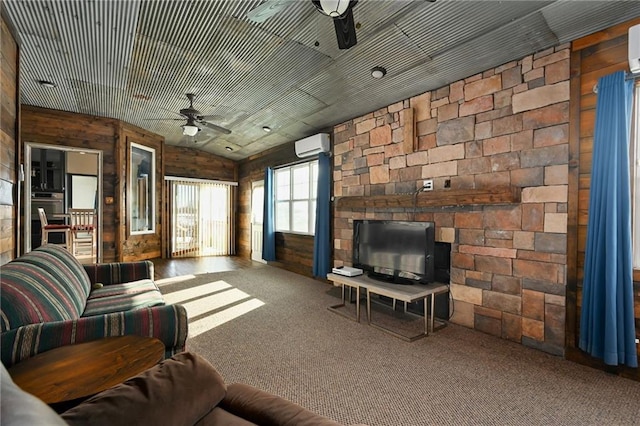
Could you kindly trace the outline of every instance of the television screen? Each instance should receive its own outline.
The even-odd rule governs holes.
[[[410,284],[415,282],[426,283],[434,281],[434,266],[435,224],[430,222],[383,221],[366,220],[354,221],[354,241],[353,262],[354,266],[362,269],[375,278],[402,284]]]

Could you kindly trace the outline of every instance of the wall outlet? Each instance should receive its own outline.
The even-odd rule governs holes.
[[[433,190],[433,179],[423,180],[423,188],[425,191],[429,191]]]

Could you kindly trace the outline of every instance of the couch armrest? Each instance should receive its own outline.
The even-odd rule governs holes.
[[[194,425],[212,410],[224,397],[226,389],[224,380],[211,364],[203,358],[190,352],[184,352],[164,361],[157,365],[117,386],[113,387],[98,394],[62,414],[63,419],[70,425],[82,425],[105,426],[130,424],[135,425]]]
[[[186,310],[182,305],[175,304],[140,309],[81,318],[71,320],[32,324],[26,325],[0,334],[0,350],[2,362],[7,368],[18,362],[29,358],[39,353],[61,346],[91,341],[106,337],[126,335],[137,335],[157,338],[165,344],[165,358],[184,350],[188,331],[187,315]]]
[[[101,283],[105,285],[126,283],[146,279],[154,280],[154,264],[150,261],[140,261],[136,262],[121,262],[107,263],[87,265],[83,265],[87,273],[92,284]]]
[[[251,422],[265,426],[339,426],[340,424],[328,418],[314,413],[293,402],[246,384],[233,383],[227,386],[227,393],[220,406],[233,414]]]

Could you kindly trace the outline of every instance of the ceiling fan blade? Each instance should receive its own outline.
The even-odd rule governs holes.
[[[225,128],[205,121],[199,121],[200,124],[208,128],[224,134],[230,134],[231,130]]]
[[[219,121],[224,119],[225,117],[221,115],[205,115],[203,116],[199,116],[198,119],[202,121],[208,121],[210,120],[215,121]]]
[[[261,23],[265,21],[272,16],[276,14],[285,7],[289,0],[268,0],[263,3],[255,8],[249,11],[245,16],[251,21],[257,23]]]
[[[340,17],[333,18],[338,45],[340,49],[349,49],[357,44],[356,29],[352,9],[350,6],[349,9]]]

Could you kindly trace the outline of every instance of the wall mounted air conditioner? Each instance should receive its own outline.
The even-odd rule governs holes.
[[[295,142],[295,151],[297,156],[301,158],[306,157],[312,156],[320,153],[329,152],[330,148],[330,138],[328,133],[318,133],[320,134],[313,135]]]
[[[629,28],[628,37],[628,57],[630,69],[631,73],[640,73],[640,24],[638,24]]]

